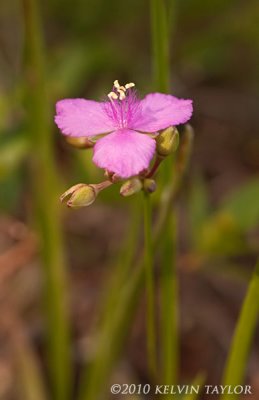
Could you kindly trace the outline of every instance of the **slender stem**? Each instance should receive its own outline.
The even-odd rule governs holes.
[[[168,92],[169,88],[170,76],[169,49],[168,20],[167,9],[165,0],[151,0],[151,23],[152,45],[153,60],[154,78],[154,82],[155,86],[159,91],[164,92]]]
[[[42,32],[40,26],[37,0],[22,0],[22,9],[24,18],[25,36],[25,73],[27,89],[28,134],[33,150],[31,154],[31,179],[35,217],[40,240],[43,263],[44,293],[48,323],[47,327],[48,333],[47,341],[48,345],[49,366],[53,391],[53,400],[63,400],[69,398],[70,392],[70,350],[67,296],[66,277],[63,242],[62,244],[61,220],[58,202],[58,181],[53,150],[53,136],[50,126],[50,116],[49,103],[46,92],[45,69]]]
[[[155,313],[155,294],[154,271],[154,261],[151,230],[151,207],[150,194],[143,192],[144,194],[144,253],[145,275],[146,281],[147,315],[147,344],[148,364],[150,373],[152,377],[156,376],[157,363],[156,360],[156,352]]]
[[[166,239],[162,241],[161,246],[163,257],[163,264],[161,270],[161,286],[162,290],[161,297],[161,302],[162,306],[161,313],[161,352],[162,356],[161,377],[164,384],[172,384],[177,382],[178,358],[178,306],[178,283],[176,269],[175,251],[176,233],[176,222],[173,215],[171,215],[165,228],[164,234]]]
[[[258,320],[259,308],[258,296],[259,290],[259,261],[258,261],[253,275],[250,282],[242,307],[240,315],[233,338],[224,373],[223,380],[223,385],[231,385],[235,386],[243,384],[246,366],[256,326]],[[222,396],[222,400],[236,399],[238,395],[226,394]]]
[[[146,178],[150,178],[154,176],[154,175],[157,171],[163,159],[162,158],[157,156],[157,158],[155,160],[154,164],[151,169],[146,176]]]
[[[168,219],[163,235],[161,269],[161,350],[162,359],[161,374],[162,383],[171,384],[176,383],[177,379],[178,359],[178,319],[177,312],[178,304],[177,285],[176,262],[176,238],[175,211],[170,203],[168,203]],[[157,90],[164,92],[169,92],[170,88],[170,57],[169,24],[169,14],[172,14],[172,10],[175,5],[174,1],[169,2],[171,7],[170,12],[165,0],[151,0],[151,15],[154,79]],[[164,161],[161,170],[164,186],[168,187],[172,179],[173,166],[172,161],[169,159]]]

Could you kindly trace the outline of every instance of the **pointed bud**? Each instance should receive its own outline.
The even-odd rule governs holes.
[[[132,195],[135,194],[141,190],[143,186],[141,180],[137,178],[132,178],[127,181],[121,186],[120,193],[122,196],[127,197]]]
[[[86,137],[76,137],[66,136],[65,139],[67,143],[74,147],[78,149],[86,149],[91,148],[93,147],[95,143],[93,141]]]
[[[90,205],[94,202],[96,198],[98,193],[95,189],[94,185],[78,184],[73,186],[64,193],[60,198],[62,202],[66,201],[67,206],[73,208],[79,208]]]
[[[82,183],[74,185],[70,188],[60,196],[60,201],[63,202],[69,198],[75,191],[85,186],[86,185]]]
[[[146,179],[145,179],[143,183],[143,187],[144,191],[148,193],[153,193],[156,189],[156,185],[157,187],[155,180],[153,179],[148,179],[150,178]]]
[[[156,140],[156,150],[158,155],[162,157],[165,157],[176,151],[178,147],[179,143],[179,135],[178,130],[174,127],[169,127],[161,132],[157,137]]]

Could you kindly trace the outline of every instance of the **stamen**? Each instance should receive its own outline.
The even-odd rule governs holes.
[[[119,89],[118,88],[119,95],[119,99],[122,100],[126,98],[126,96],[123,90]]]
[[[114,99],[114,100],[118,99],[118,95],[114,92],[110,92],[108,95],[108,96],[110,100]]]
[[[126,89],[129,89],[135,86],[135,85],[132,81],[131,83],[127,83],[125,86]]]
[[[121,88],[120,87],[120,85],[117,79],[116,81],[115,79],[114,83],[114,87],[117,89]]]
[[[136,114],[139,113],[139,102],[134,91],[129,90],[135,86],[134,82],[130,82],[123,86],[119,83],[118,79],[113,82],[113,87],[112,91],[108,94],[109,102],[107,102],[106,110],[108,114],[116,123],[121,129],[127,127],[133,118],[136,118]]]
[[[135,86],[136,85],[132,82],[128,83],[124,86],[120,85],[118,80],[116,80],[115,79],[114,84],[115,91],[108,94],[108,96],[110,99],[111,100],[117,100],[119,97],[119,100],[123,100],[126,98],[126,94],[127,90]]]

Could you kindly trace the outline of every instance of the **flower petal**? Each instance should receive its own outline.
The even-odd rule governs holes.
[[[93,161],[98,166],[116,174],[122,178],[128,178],[132,176],[137,175],[143,170],[147,168],[154,154],[156,146],[155,140],[144,134],[129,130],[123,129],[125,130],[119,130],[108,135],[102,138],[95,144]]]
[[[76,137],[87,137],[109,132],[115,130],[114,123],[105,112],[104,105],[105,103],[82,99],[65,99],[57,102],[56,109],[57,114],[55,117],[55,122],[62,132],[63,134]]]
[[[150,93],[140,102],[141,112],[138,117],[134,121],[133,126],[130,126],[131,129],[139,130],[145,132],[154,132],[172,126],[187,122],[190,118],[192,114],[193,109],[192,104],[192,100],[179,99],[173,96],[159,93]]]

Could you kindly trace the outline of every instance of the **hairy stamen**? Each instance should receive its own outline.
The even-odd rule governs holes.
[[[124,86],[120,85],[119,81],[117,80],[115,80],[113,84],[114,86],[115,91],[109,93],[108,96],[111,99],[117,100],[119,98],[121,101],[125,99],[127,94],[126,95],[127,90],[135,86],[134,82],[128,83]]]
[[[138,107],[138,103],[136,99],[135,93],[130,90],[132,88],[136,85],[132,82],[128,83],[124,86],[120,85],[119,81],[115,80],[113,83],[113,89],[108,95],[109,101],[110,99],[110,104],[107,110],[108,113],[111,117],[119,126],[121,128],[125,127],[131,119],[133,115],[135,115],[137,111]]]

